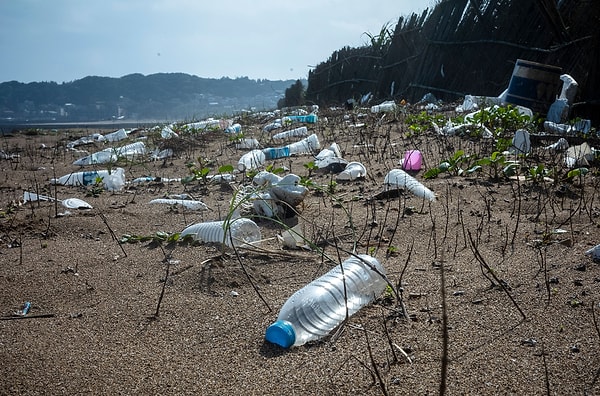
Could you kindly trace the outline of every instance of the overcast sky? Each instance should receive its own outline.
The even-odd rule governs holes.
[[[44,81],[66,82],[82,78],[88,75],[118,77],[133,73],[182,72],[207,78],[236,77],[277,80],[306,78],[310,67],[326,60],[333,52],[346,46],[359,47],[368,42],[367,34],[378,35],[385,23],[394,28],[399,17],[421,12],[433,4],[433,0],[275,0],[0,0],[0,82],[16,80],[21,82]]]

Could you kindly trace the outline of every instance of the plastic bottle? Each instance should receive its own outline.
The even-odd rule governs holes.
[[[263,149],[263,152],[266,160],[288,157],[289,157],[290,153],[289,147],[285,146],[286,147],[268,148]]]
[[[217,221],[200,223],[189,226],[181,232],[181,237],[190,236],[194,239],[206,242],[224,243],[230,247],[240,247],[246,245],[256,245],[261,239],[261,233],[257,224],[251,219],[239,217],[228,221],[228,227],[226,236],[225,234],[225,221]]]
[[[387,101],[377,105],[375,105],[371,107],[371,112],[373,113],[386,112],[392,112],[396,110],[396,105],[394,101]]]
[[[283,139],[291,137],[303,137],[308,135],[308,130],[306,126],[301,126],[303,127],[300,127],[289,130],[284,131],[273,135],[272,138],[275,139]]]
[[[241,131],[241,125],[238,123],[236,123],[232,125],[227,127],[225,130],[226,133],[240,133]]]
[[[297,142],[287,145],[289,151],[289,155],[296,154],[311,154],[317,151],[320,147],[320,143],[316,134],[313,134]]]
[[[259,167],[264,163],[266,159],[265,155],[262,150],[254,149],[247,153],[242,156],[238,162],[238,170],[243,171],[255,169]]]
[[[368,255],[358,255],[349,258],[343,262],[343,275],[339,265],[296,292],[284,303],[276,321],[266,329],[265,339],[284,348],[302,345],[307,342],[324,337],[345,320],[347,311],[348,316],[352,315],[362,307],[371,302],[385,290],[387,283],[384,269],[377,259]]]
[[[312,114],[304,115],[292,115],[284,117],[283,117],[282,121],[285,122],[295,122],[312,123],[316,123],[318,120],[318,116],[315,114],[310,113]]]
[[[75,186],[80,185],[91,185],[95,183],[97,178],[99,177],[103,179],[108,177],[110,174],[114,173],[118,175],[124,175],[122,168],[115,168],[110,172],[106,170],[76,172],[65,175],[57,179],[51,179],[50,184],[69,185]]]

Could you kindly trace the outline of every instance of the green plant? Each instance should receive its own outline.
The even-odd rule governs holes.
[[[499,151],[494,151],[490,156],[479,159],[474,167],[470,168],[467,172],[469,174],[482,169],[489,168],[489,177],[494,180],[498,180],[503,173],[506,176],[512,176],[515,172],[518,165],[517,163],[511,161],[507,161],[505,156]]]
[[[313,172],[317,170],[318,170],[318,166],[316,165],[314,161],[311,161],[302,165],[308,170],[308,176],[306,177],[310,178],[311,177]]]
[[[405,122],[411,132],[409,135],[417,135],[422,133],[426,131],[431,127],[433,123],[440,125],[445,123],[445,117],[441,114],[428,114],[425,110],[417,114],[410,114],[406,117]]]
[[[451,174],[459,176],[463,175],[464,169],[460,166],[464,163],[468,162],[472,157],[465,154],[463,150],[457,150],[453,155],[453,156],[446,160],[441,162],[436,168],[432,168],[423,174],[424,179],[431,179],[437,177],[440,173],[447,172]]]
[[[99,176],[98,175],[95,179],[93,184],[92,184],[87,188],[85,196],[88,197],[99,197],[102,192],[104,191],[103,182],[103,178]]]
[[[494,106],[482,109],[474,113],[471,117],[470,121],[475,124],[479,125],[483,129],[484,127],[490,130],[493,134],[495,138],[506,136],[506,134],[510,134],[519,129],[533,130],[535,126],[533,121],[527,114],[521,114],[517,108],[511,105],[505,106]]]

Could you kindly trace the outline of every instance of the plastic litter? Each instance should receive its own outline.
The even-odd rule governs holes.
[[[170,128],[172,127],[166,126],[161,130],[161,136],[163,139],[178,138],[179,138],[179,135]]]
[[[195,200],[177,199],[173,199],[162,198],[158,199],[153,199],[148,203],[153,204],[180,205],[190,210],[209,210],[208,206],[204,203],[200,201]]]
[[[564,138],[560,138],[558,141],[548,146],[544,147],[545,150],[550,150],[561,151],[565,150],[569,148],[569,144],[567,140]]]
[[[237,167],[238,167],[238,170],[243,171],[256,169],[263,165],[266,159],[265,155],[263,151],[258,149],[255,149],[245,154],[239,159]]]
[[[311,134],[311,135],[297,142],[288,145],[289,153],[290,155],[297,154],[312,154],[320,149],[320,143],[316,134]]]
[[[375,105],[371,107],[371,113],[389,112],[393,112],[395,111],[397,107],[395,102],[393,101],[386,101],[379,104],[380,105]]]
[[[591,256],[591,258],[595,261],[600,260],[600,244],[599,244],[590,249],[585,252],[585,255]]]
[[[413,177],[400,169],[391,169],[385,177],[384,182],[384,190],[388,191],[396,189],[405,189],[417,196],[434,202],[436,198],[434,193]]]
[[[228,133],[240,133],[242,129],[241,125],[238,123],[236,123],[232,125],[225,128],[225,132]]]
[[[410,171],[420,171],[422,164],[422,153],[418,150],[407,150],[404,155],[404,158],[402,162],[402,169]]]
[[[580,145],[569,147],[565,153],[563,161],[567,168],[573,168],[577,166],[589,166],[589,161],[592,161],[594,158],[594,154],[591,148],[587,142],[585,142]]]
[[[512,142],[511,146],[509,148],[509,152],[514,155],[527,154],[530,152],[531,148],[530,135],[528,131],[520,129],[515,132]]]
[[[54,184],[76,186],[84,186],[91,185],[96,183],[97,178],[102,178],[105,189],[112,191],[121,190],[124,184],[125,184],[124,169],[120,168],[115,168],[110,171],[106,170],[90,171],[76,172],[65,175],[57,179],[51,179],[49,183]]]
[[[291,122],[314,123],[318,122],[318,118],[317,114],[311,113],[312,114],[302,115],[292,115],[286,116],[282,118],[282,123]]]
[[[339,181],[352,181],[357,179],[366,177],[367,171],[365,167],[362,163],[354,161],[355,162],[349,162],[346,167],[342,172],[337,175],[336,179]]]
[[[191,236],[193,239],[205,242],[225,243],[227,246],[241,248],[239,247],[257,246],[261,239],[261,233],[259,228],[253,220],[246,218],[239,217],[228,221],[217,221],[200,223],[189,226],[181,232],[181,237]],[[224,232],[227,227],[227,233]]]
[[[295,226],[289,229],[284,231],[279,235],[277,236],[283,247],[291,249],[296,249],[305,246],[306,244],[303,227],[300,223]]]
[[[24,192],[23,199],[24,203],[36,201],[56,201],[60,202],[63,207],[70,209],[94,209],[89,203],[78,198],[68,198],[64,200],[58,200],[52,197],[47,196],[43,195],[39,195],[31,192]]]
[[[258,140],[254,138],[243,138],[239,140],[235,143],[236,149],[256,149],[260,148],[260,144]]]
[[[283,139],[293,137],[303,137],[308,135],[308,130],[306,126],[302,126],[297,128],[296,128],[277,133],[272,136],[273,139]]]
[[[578,84],[576,80],[571,76],[567,74],[562,74],[560,77],[563,83],[561,91],[559,98],[562,99],[566,99],[568,105],[574,104],[578,89]]]
[[[127,131],[124,129],[120,129],[116,131],[105,135],[103,140],[110,142],[115,142],[123,140],[128,138],[129,131]]]
[[[283,305],[275,322],[267,328],[265,336],[266,341],[287,348],[323,338],[346,319],[346,311],[349,317],[366,305],[370,303],[386,289],[387,282],[384,268],[376,258],[364,254],[346,259],[341,265],[344,272],[338,264],[327,273],[313,281],[293,294]]]

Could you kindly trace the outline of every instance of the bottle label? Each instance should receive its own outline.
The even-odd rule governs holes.
[[[96,180],[97,176],[98,178],[98,174],[99,173],[91,171],[93,172],[83,172],[82,183],[84,185],[90,185],[95,184]]]

